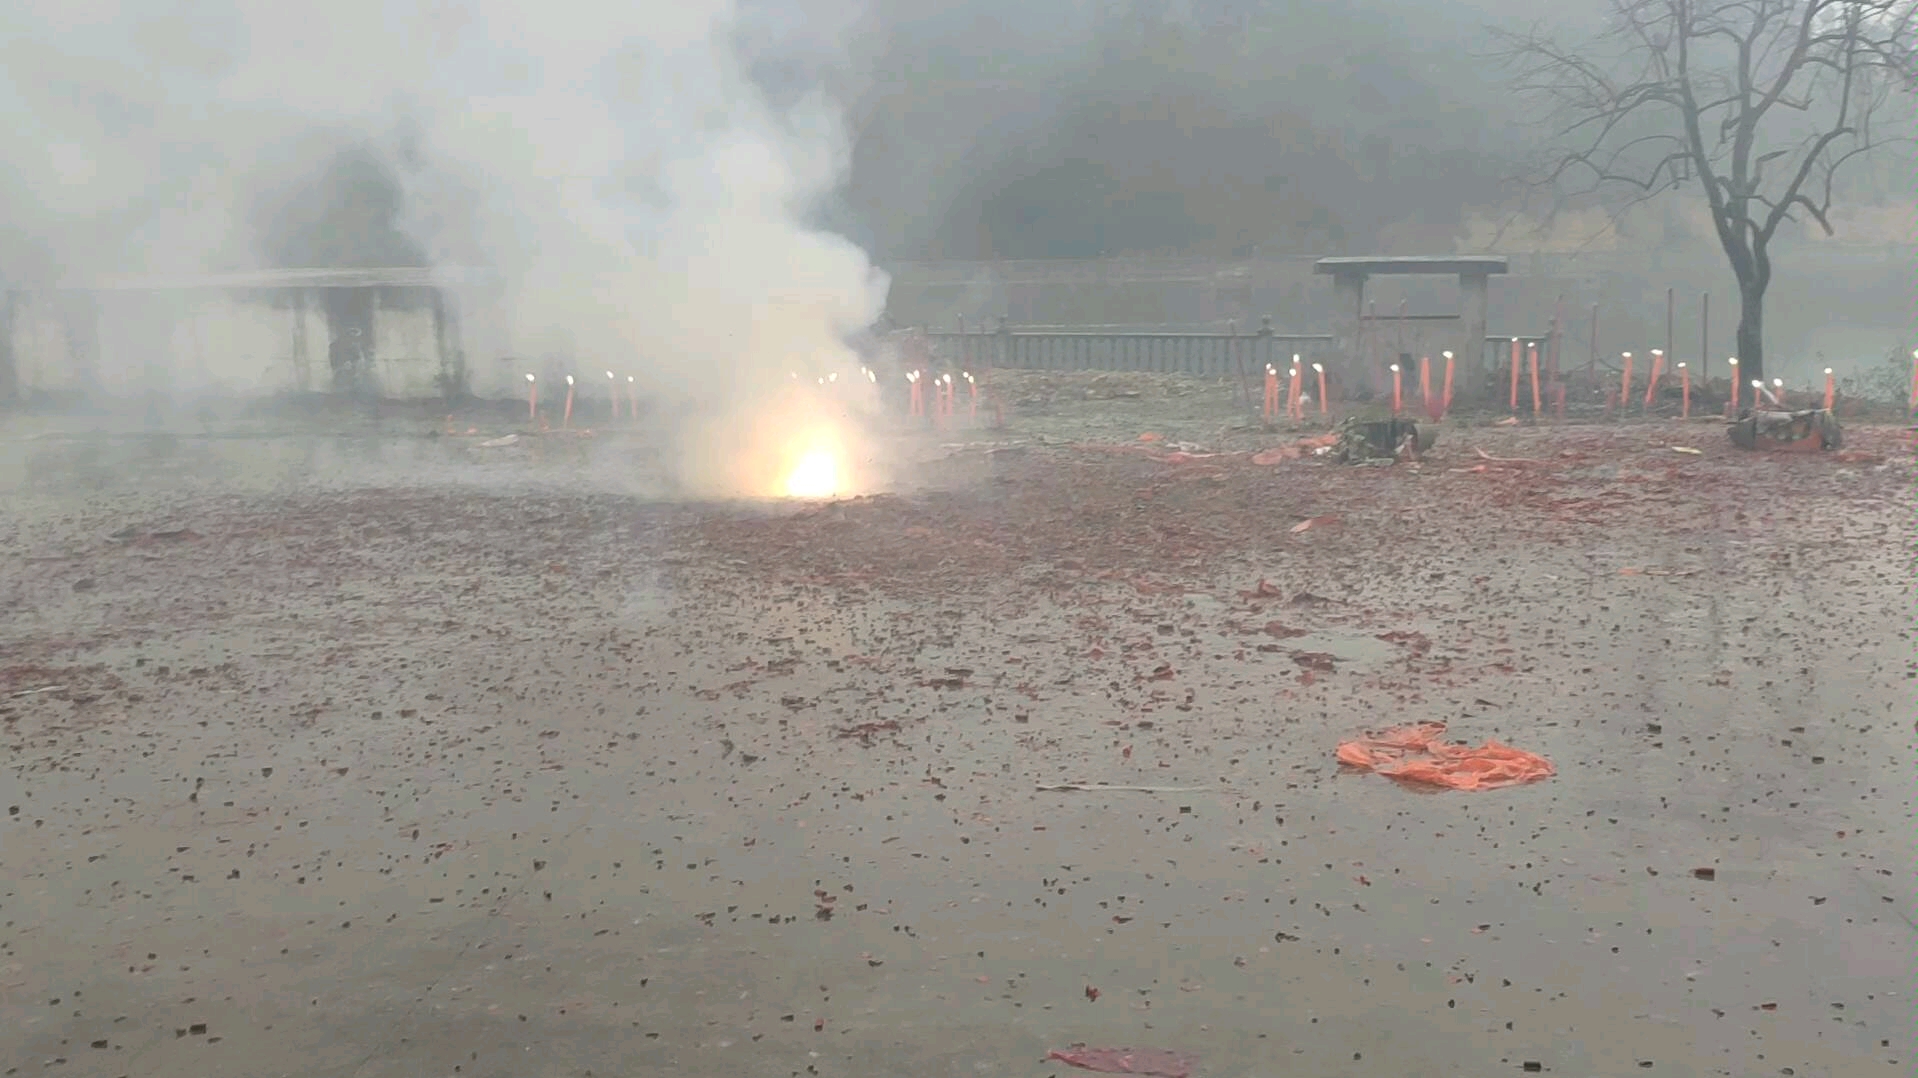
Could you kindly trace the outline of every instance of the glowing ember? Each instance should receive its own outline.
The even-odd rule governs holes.
[[[825,448],[815,448],[802,454],[784,479],[784,495],[793,498],[830,498],[839,493],[843,478],[840,462],[836,454]]]

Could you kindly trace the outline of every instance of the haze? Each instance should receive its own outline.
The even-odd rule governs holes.
[[[28,147],[0,182],[0,280],[14,287],[252,268],[423,265],[483,268],[505,281],[499,301],[467,315],[462,330],[480,393],[511,392],[520,357],[594,370],[614,360],[635,366],[701,456],[759,426],[744,401],[773,380],[854,364],[843,342],[885,311],[891,269],[894,324],[946,322],[959,315],[1086,323],[1135,320],[1103,303],[1012,302],[997,289],[959,301],[919,289],[914,267],[941,260],[1178,258],[1296,260],[1341,253],[1560,252],[1548,272],[1581,282],[1626,334],[1658,327],[1663,289],[1731,291],[1694,207],[1681,196],[1641,207],[1615,228],[1597,203],[1546,206],[1511,182],[1538,151],[1523,105],[1508,93],[1482,28],[1537,14],[1519,3],[1092,2],[684,2],[629,5],[404,4],[350,0],[316,16],[269,3],[85,3],[0,15],[0,114]],[[1873,255],[1820,254],[1785,265],[1772,325],[1782,354],[1828,348],[1872,360],[1904,329],[1895,274]],[[1890,155],[1857,172],[1833,250],[1881,251],[1886,237],[1913,236],[1907,156]],[[1514,284],[1493,302],[1506,320],[1542,326],[1563,286]],[[1306,322],[1311,304],[1279,294],[1231,315]],[[1791,291],[1834,281],[1830,320],[1794,308]],[[1598,10],[1585,2],[1552,13],[1567,28]],[[1654,269],[1630,289],[1614,281],[1623,267]],[[169,389],[196,392],[190,371],[170,371]]]

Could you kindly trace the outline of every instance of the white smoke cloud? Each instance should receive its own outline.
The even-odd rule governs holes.
[[[688,482],[716,491],[764,485],[741,461],[770,453],[755,433],[790,424],[790,375],[858,370],[844,340],[879,315],[886,282],[856,246],[804,223],[845,177],[849,150],[837,106],[820,90],[857,12],[834,0],[744,9],[733,0],[387,2],[343,0],[315,9],[251,0],[178,5],[155,0],[16,5],[0,17],[0,108],[19,144],[39,147],[0,189],[0,225],[48,253],[60,273],[193,272],[258,260],[258,192],[296,185],[316,167],[313,133],[386,147],[407,194],[401,225],[436,262],[486,265],[505,282],[499,304],[463,320],[478,389],[500,391],[519,373],[496,362],[505,355],[591,374],[610,367],[629,374],[684,427]],[[787,49],[777,103],[754,80],[768,41]]]

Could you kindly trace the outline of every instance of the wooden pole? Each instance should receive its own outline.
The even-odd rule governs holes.
[[[1229,349],[1242,386],[1246,407],[1250,408],[1250,383],[1244,357],[1244,349],[1236,329],[1236,319],[1229,323]],[[1268,370],[1272,365],[1268,362]]]
[[[1701,297],[1700,320],[1700,358],[1701,370],[1708,370],[1709,356],[1710,292],[1702,292]]]
[[[1595,371],[1598,363],[1599,304],[1595,303],[1591,307],[1590,338],[1588,365],[1588,371]]]
[[[1673,356],[1675,347],[1675,287],[1667,287],[1667,335],[1665,345],[1664,354]]]
[[[1552,318],[1551,329],[1546,360],[1546,372],[1547,380],[1555,384],[1560,379],[1560,342],[1563,334],[1564,320],[1563,316],[1564,298],[1562,292],[1556,299]]]

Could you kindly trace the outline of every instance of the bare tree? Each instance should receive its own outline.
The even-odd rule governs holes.
[[[1918,84],[1917,0],[1611,0],[1606,27],[1596,38],[1572,48],[1541,33],[1499,33],[1507,60],[1515,67],[1517,88],[1545,104],[1553,130],[1552,157],[1540,181],[1562,198],[1623,193],[1616,212],[1695,182],[1708,205],[1716,234],[1738,284],[1742,304],[1736,338],[1741,370],[1749,377],[1763,377],[1763,304],[1773,271],[1770,247],[1782,224],[1809,218],[1829,234],[1836,179],[1844,167],[1912,131],[1911,97]]]

